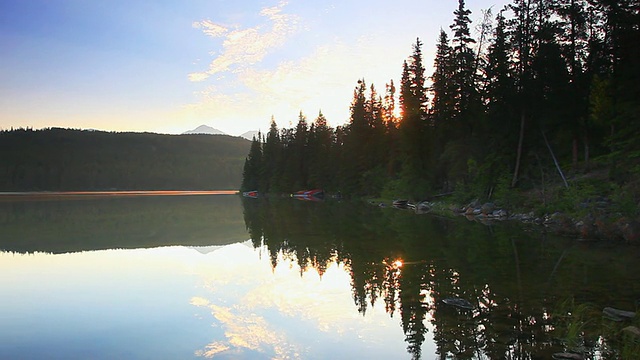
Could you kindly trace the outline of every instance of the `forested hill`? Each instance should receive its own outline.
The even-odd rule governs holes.
[[[100,190],[207,190],[237,189],[241,183],[243,163],[251,143],[244,138],[221,135],[165,135],[149,133],[122,133],[52,128],[41,130],[24,129],[0,132],[0,191],[29,191]]]

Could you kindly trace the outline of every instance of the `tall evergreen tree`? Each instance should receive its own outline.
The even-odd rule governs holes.
[[[452,135],[451,128],[451,122],[454,111],[454,91],[452,71],[453,71],[452,49],[450,45],[447,33],[442,28],[440,30],[434,62],[434,72],[431,78],[432,82],[431,90],[432,96],[431,111],[433,122],[438,131],[439,138],[445,139]]]
[[[308,184],[309,161],[308,140],[308,135],[309,127],[305,115],[300,111],[297,123],[293,137],[293,142],[290,151],[291,168],[293,176],[293,187],[291,190],[307,188]]]
[[[263,146],[263,174],[259,189],[260,191],[265,193],[282,191],[282,189],[278,188],[279,176],[282,172],[282,165],[281,161],[282,153],[282,143],[281,143],[279,130],[274,117],[272,116],[270,124],[270,128]]]
[[[470,35],[470,31],[469,26],[471,22],[469,16],[472,12],[466,8],[464,0],[458,0],[458,7],[454,12],[455,17],[454,22],[450,27],[453,31],[452,44],[452,56],[451,60],[452,83],[454,103],[454,113],[452,114],[456,124],[456,133],[460,136],[471,135],[473,125],[472,112],[477,109],[474,102],[478,100],[475,77],[475,55],[470,46],[476,42]]]
[[[333,189],[335,185],[331,182],[334,177],[334,167],[331,151],[333,139],[333,131],[328,125],[325,117],[320,110],[317,118],[313,122],[309,131],[309,139],[308,143],[309,147],[309,186],[314,188]]]
[[[585,165],[589,163],[589,146],[591,134],[588,118],[588,102],[590,77],[586,69],[588,43],[587,20],[587,0],[559,0],[555,7],[555,11],[559,18],[559,41],[565,60],[569,67],[569,78],[567,104],[569,108],[568,115],[571,124],[572,146],[572,160],[574,167],[578,166],[579,140],[582,140],[583,144]]]
[[[413,47],[413,53],[408,62],[404,61],[400,95],[400,104],[402,119],[399,125],[400,137],[403,147],[403,167],[401,176],[410,195],[414,197],[423,197],[430,189],[431,175],[429,171],[432,158],[431,148],[433,144],[431,140],[432,134],[428,131],[427,104],[428,99],[426,94],[424,69],[422,57],[421,42],[418,38]]]
[[[241,186],[241,191],[252,191],[258,189],[259,182],[262,175],[262,162],[261,135],[259,132],[258,135],[253,137],[249,153],[245,161],[243,172],[243,178]]]
[[[502,11],[496,16],[496,25],[493,40],[489,48],[487,63],[485,70],[485,75],[487,83],[484,101],[487,105],[489,132],[493,145],[499,149],[508,148],[512,150],[515,146],[512,134],[517,133],[518,129],[515,120],[517,116],[515,112],[514,103],[515,86],[513,70],[513,66],[510,59],[511,47],[506,31],[505,18]]]
[[[383,147],[387,149],[387,160],[386,171],[387,179],[393,178],[398,173],[400,163],[399,158],[400,156],[398,127],[398,119],[396,115],[396,103],[395,99],[396,93],[396,89],[392,78],[386,86],[386,89],[382,107],[383,109],[383,118],[385,126],[385,134],[386,134]]]
[[[346,133],[344,139],[345,160],[347,163],[344,168],[344,173],[346,184],[346,190],[356,194],[361,194],[364,190],[364,185],[362,175],[365,171],[371,167],[371,143],[370,145],[371,134],[370,115],[367,108],[366,85],[364,79],[358,80],[358,84],[354,90],[351,106],[351,113],[350,120],[346,128]]]
[[[509,9],[513,12],[514,17],[507,22],[511,38],[516,77],[517,103],[520,122],[519,129],[518,142],[516,148],[516,156],[512,179],[511,186],[515,188],[520,176],[520,171],[525,135],[531,106],[530,102],[531,64],[531,55],[533,47],[533,34],[534,34],[532,14],[531,0],[514,0],[514,3],[509,5]]]

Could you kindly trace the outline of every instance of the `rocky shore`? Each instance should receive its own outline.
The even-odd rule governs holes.
[[[574,236],[581,240],[615,241],[630,244],[640,245],[640,221],[624,217],[611,211],[609,199],[603,198],[595,198],[576,205],[580,208],[588,208],[594,210],[589,212],[584,216],[576,217],[560,212],[541,215],[536,215],[533,211],[527,212],[512,212],[507,209],[501,208],[490,202],[482,203],[478,201],[473,201],[463,206],[439,202],[429,202],[425,201],[414,204],[404,200],[396,200],[391,203],[395,208],[412,210],[419,214],[432,213],[448,216],[463,216],[469,220],[489,225],[502,221],[517,221],[542,227],[553,232],[569,236]],[[378,206],[387,206],[383,203],[378,203]]]

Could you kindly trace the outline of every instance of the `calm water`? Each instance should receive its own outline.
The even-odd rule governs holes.
[[[314,203],[287,199],[267,201],[227,195],[176,196],[76,197],[52,199],[6,199],[0,202],[0,286],[0,359],[78,358],[107,359],[119,358],[314,359],[442,358],[453,359],[546,359],[556,352],[573,350],[595,359],[635,358],[638,354],[637,342],[619,331],[629,323],[613,323],[600,316],[605,305],[635,311],[640,294],[640,265],[637,248],[583,243],[503,224],[490,226],[362,204],[328,202]],[[473,309],[461,309],[442,302],[450,297],[468,300]]]

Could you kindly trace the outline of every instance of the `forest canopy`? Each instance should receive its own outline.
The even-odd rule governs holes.
[[[242,165],[250,146],[250,142],[242,138],[223,135],[165,135],[150,133],[123,133],[52,128],[37,131],[26,129],[0,131],[0,191],[127,190],[235,190],[241,181]]]
[[[433,194],[465,191],[476,196],[506,189],[534,187],[549,178],[558,176],[558,169],[587,173],[597,164],[608,164],[611,181],[626,183],[640,172],[640,69],[638,65],[640,37],[640,2],[636,0],[517,0],[497,11],[490,9],[483,11],[480,24],[472,24],[464,0],[459,0],[450,26],[439,33],[434,59],[424,59],[421,40],[417,39],[410,55],[399,67],[401,74],[400,83],[388,82],[381,90],[361,78],[354,89],[349,122],[332,129],[321,112],[311,121],[301,111],[296,127],[280,129],[273,118],[268,132],[255,138],[244,166],[242,189],[273,193],[289,192],[307,188],[318,188],[355,196],[388,194],[423,199]],[[433,74],[425,74],[425,61],[433,62]]]

